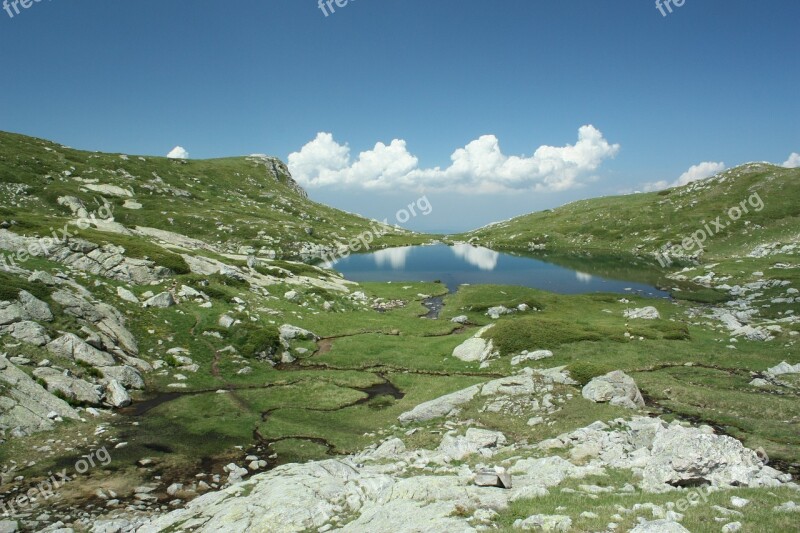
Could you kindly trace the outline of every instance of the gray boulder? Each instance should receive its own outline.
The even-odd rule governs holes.
[[[176,305],[176,301],[170,292],[163,292],[146,300],[143,304],[144,307],[167,308],[171,307]]]
[[[659,311],[655,307],[651,306],[646,307],[637,309],[629,309],[625,310],[624,314],[625,318],[634,319],[653,320],[661,318]]]
[[[121,408],[130,405],[132,402],[131,398],[123,386],[117,381],[112,379],[105,385],[104,392],[104,403],[115,408]]]
[[[483,334],[494,326],[490,325],[479,330],[473,337],[468,339],[454,349],[451,356],[465,362],[482,362],[489,358],[494,353],[493,342],[482,338]]]
[[[37,377],[43,380],[47,385],[47,390],[52,393],[60,393],[70,401],[86,405],[95,406],[101,406],[101,394],[100,387],[89,383],[83,380],[69,375],[63,372],[50,368],[38,368],[32,373]]]
[[[591,401],[598,403],[609,403],[613,405],[634,409],[640,409],[644,407],[645,403],[641,394],[634,380],[622,371],[615,371],[605,375],[594,378],[583,388],[582,393],[583,397]]]
[[[688,529],[687,529],[679,523],[674,521],[664,519],[649,521],[645,520],[629,531],[631,533],[690,533]]]
[[[480,391],[480,385],[474,385],[474,386],[425,402],[417,406],[413,409],[400,415],[398,419],[401,423],[405,424],[413,422],[422,422],[441,417],[445,417],[454,412],[457,408],[473,399]]]
[[[566,532],[571,530],[572,526],[572,520],[569,516],[559,515],[547,515],[540,514],[533,515],[523,520],[521,519],[516,520],[513,525],[514,529],[541,531]]]
[[[320,338],[313,333],[307,330],[287,324],[283,324],[279,329],[281,339],[287,341],[299,339],[304,340],[317,340]]]
[[[52,313],[48,304],[38,299],[28,292],[22,289],[19,294],[18,299],[24,315],[27,319],[39,322],[51,322],[54,318]]]
[[[112,355],[97,349],[87,343],[78,336],[71,333],[68,333],[50,342],[47,346],[48,351],[54,355],[88,364],[95,367],[104,367],[116,365],[116,363]]]
[[[6,333],[18,340],[36,346],[43,346],[51,340],[46,329],[36,322],[25,320],[6,326],[0,327],[0,334]]]
[[[115,380],[127,388],[140,390],[145,387],[145,382],[140,373],[134,368],[130,366],[125,365],[121,366],[106,366],[99,369],[103,375],[104,379],[108,381]]]

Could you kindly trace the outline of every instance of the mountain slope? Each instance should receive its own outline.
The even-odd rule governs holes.
[[[797,239],[800,215],[800,169],[787,169],[763,163],[756,163],[734,168],[707,180],[659,192],[593,199],[575,202],[556,209],[534,213],[484,227],[458,237],[490,248],[520,251],[557,250],[574,252],[584,250],[602,250],[619,254],[654,255],[702,230],[707,236],[704,243],[705,254],[711,257],[721,257],[749,253],[756,242],[789,241]],[[741,207],[743,201],[748,210],[736,222],[727,214],[731,208]],[[682,250],[675,250],[670,255],[697,256],[697,244]],[[721,229],[714,221],[723,225]]]
[[[376,246],[421,242],[421,238],[406,231],[375,224],[368,220],[309,200],[304,192],[292,179],[286,166],[277,159],[261,155],[209,160],[173,160],[165,158],[96,153],[74,150],[51,142],[15,134],[0,132],[0,220],[16,221],[16,232],[45,235],[75,217],[69,215],[83,204],[88,212],[96,211],[107,201],[113,209],[113,220],[122,226],[92,225],[109,234],[102,236],[107,242],[124,244],[125,240],[114,236],[137,227],[158,228],[203,241],[217,252],[283,258],[314,258],[377,226],[388,233],[375,239]],[[78,203],[63,198],[76,198]]]

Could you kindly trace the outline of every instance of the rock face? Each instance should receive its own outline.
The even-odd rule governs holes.
[[[632,409],[639,409],[644,407],[645,403],[639,390],[634,380],[626,374],[620,371],[615,371],[605,375],[594,378],[583,388],[582,393],[583,397],[597,403],[607,403]]]
[[[468,339],[454,349],[452,356],[465,362],[483,362],[491,356],[494,350],[492,341],[483,339],[482,335],[494,326],[490,325],[479,330],[472,338]]]
[[[0,397],[0,433],[18,437],[28,435],[40,431],[52,429],[55,418],[79,419],[78,413],[64,401],[54,396],[8,361],[4,356],[0,356],[0,383],[5,389],[4,396]]]

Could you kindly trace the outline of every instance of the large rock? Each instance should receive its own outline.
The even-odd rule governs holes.
[[[127,388],[140,390],[145,387],[145,382],[140,373],[134,368],[130,366],[124,365],[122,366],[107,366],[100,368],[100,369],[106,381],[115,380]]]
[[[57,356],[76,361],[85,363],[95,367],[106,367],[116,365],[114,358],[110,354],[101,351],[88,344],[78,336],[71,333],[68,333],[50,342],[47,346],[48,351]]]
[[[471,387],[449,394],[421,404],[417,406],[413,409],[400,415],[398,419],[401,423],[405,424],[413,422],[422,422],[442,417],[446,417],[455,411],[462,405],[470,401],[480,392],[480,385],[476,385]]]
[[[24,436],[40,431],[52,429],[55,418],[79,419],[78,413],[64,401],[54,396],[23,372],[10,363],[4,356],[0,356],[0,384],[4,390],[0,400],[0,430],[4,433],[8,432],[14,436]]]
[[[28,292],[24,290],[21,290],[18,296],[18,300],[22,309],[24,318],[39,322],[51,322],[54,318],[52,313],[48,304],[38,299]]]
[[[553,352],[549,350],[537,350],[531,352],[525,351],[518,355],[513,357],[511,361],[511,366],[516,366],[525,362],[532,361],[537,361],[553,357]]]
[[[633,319],[639,319],[652,320],[660,318],[660,313],[656,308],[651,306],[646,307],[637,309],[629,309],[625,310],[624,315],[626,318]]]
[[[466,362],[483,362],[493,354],[493,342],[482,338],[483,334],[494,326],[490,325],[479,330],[472,338],[468,339],[454,349],[452,355],[459,360]]]
[[[634,380],[622,371],[615,371],[605,375],[594,378],[583,388],[582,393],[583,397],[591,401],[598,403],[607,403],[632,409],[639,409],[644,407],[645,403],[641,394]]]
[[[708,485],[715,487],[745,486],[750,487],[774,487],[791,480],[791,475],[782,473],[762,463],[755,451],[747,449],[737,440],[727,436],[714,435],[708,428],[685,427],[677,421],[669,424],[658,418],[635,417],[628,421],[618,420],[612,426],[599,422],[557,438],[561,445],[581,450],[581,455],[594,457],[607,467],[632,470],[641,481],[641,489],[650,492],[661,492],[680,487],[690,487]]]
[[[285,324],[279,327],[280,338],[286,341],[301,339],[302,340],[317,340],[320,338],[310,331],[294,326],[287,324]]]
[[[515,529],[540,531],[567,532],[571,530],[572,526],[572,521],[569,516],[559,515],[547,515],[540,514],[533,515],[523,520],[521,519],[516,520],[513,525]]]
[[[650,521],[644,520],[630,531],[630,533],[689,533],[691,532],[679,523],[671,520],[661,519],[659,520]]]
[[[77,403],[92,406],[101,406],[101,392],[99,387],[55,369],[45,367],[34,370],[34,376],[43,380],[47,385],[47,390],[52,393],[61,393],[67,400]]]
[[[445,435],[440,444],[438,450],[454,460],[462,460],[471,455],[479,453],[485,457],[489,457],[495,453],[496,449],[506,443],[506,438],[502,433],[498,432],[473,428],[467,429],[466,436],[453,435],[449,434]]]
[[[50,338],[45,328],[36,322],[24,320],[5,326],[0,326],[0,335],[5,334],[9,334],[14,338],[20,341],[37,346],[43,346],[49,342]]]
[[[168,308],[176,305],[176,301],[170,292],[163,292],[148,299],[143,303],[143,307]]]
[[[105,404],[115,408],[120,408],[125,407],[131,404],[132,400],[125,388],[116,380],[112,379],[104,386],[104,402]]]
[[[768,369],[766,373],[772,376],[779,376],[789,374],[796,374],[800,373],[800,363],[795,365],[791,365],[785,361],[776,366]]]

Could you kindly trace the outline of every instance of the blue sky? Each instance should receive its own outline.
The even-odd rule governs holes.
[[[696,164],[683,181],[748,161],[765,160],[781,164],[800,149],[800,31],[800,1],[688,0],[665,18],[651,0],[355,0],[325,17],[315,0],[159,1],[42,0],[12,17],[0,10],[3,94],[0,100],[0,129],[48,138],[77,148],[163,156],[179,144],[195,159],[265,152],[288,160],[314,199],[382,220],[425,193],[435,210],[408,223],[413,228],[434,231],[456,231],[582,198],[670,185]]]

